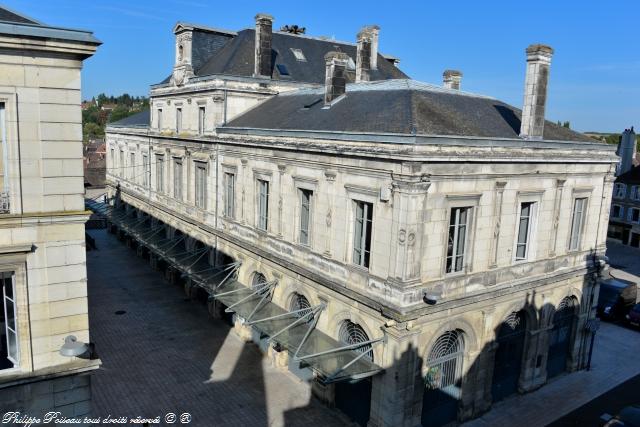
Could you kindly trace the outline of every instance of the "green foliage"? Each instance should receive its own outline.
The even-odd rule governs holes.
[[[92,105],[82,111],[83,129],[83,139],[85,142],[93,138],[103,138],[106,124],[120,120],[149,108],[149,99],[145,97],[132,96],[126,93],[116,97],[102,93],[92,99]]]

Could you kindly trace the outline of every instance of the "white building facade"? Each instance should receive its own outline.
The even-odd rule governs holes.
[[[235,283],[268,288],[270,304],[287,313],[320,307],[313,315],[315,331],[348,347],[342,351],[368,359],[368,370],[336,362],[332,375],[325,374],[326,360],[310,357],[306,364],[316,396],[338,407],[359,423],[375,426],[442,425],[475,417],[506,396],[540,387],[551,377],[587,366],[597,294],[597,278],[604,252],[616,157],[609,147],[544,121],[544,102],[552,49],[536,44],[527,49],[526,122],[520,123],[520,112],[494,99],[459,91],[461,72],[454,88],[442,88],[413,81],[396,69],[396,59],[378,53],[378,27],[367,27],[358,34],[358,43],[324,47],[323,40],[271,30],[272,17],[257,15],[255,31],[233,32],[181,24],[176,25],[176,65],[171,78],[151,88],[151,117],[130,118],[107,128],[107,178],[116,208],[112,212],[114,226],[147,253],[155,266],[164,256],[149,236],[158,233],[198,261],[205,251],[210,266],[236,265]],[[259,341],[268,326],[253,321],[217,289],[218,277],[210,288],[189,278],[193,263],[181,269],[188,293],[195,287],[210,289],[212,313],[222,306],[236,312],[235,328],[244,338]],[[186,43],[204,32],[228,39],[202,67],[189,63],[195,50]],[[300,357],[281,336],[274,337],[266,350],[299,375]],[[243,36],[254,51],[248,71],[224,59],[244,54]],[[256,291],[255,311],[262,310],[264,291]],[[311,72],[295,68],[306,62]],[[177,267],[170,262],[163,264],[171,272]],[[263,58],[276,58],[264,67]],[[263,55],[265,46],[276,54]]]
[[[1,328],[2,339],[0,359],[0,407],[3,413],[18,412],[37,417],[48,411],[59,411],[66,416],[85,415],[89,410],[89,377],[85,374],[98,367],[99,360],[82,359],[62,356],[59,351],[70,334],[85,343],[89,342],[87,302],[84,224],[90,213],[85,210],[83,198],[81,99],[81,71],[83,60],[93,55],[100,42],[89,32],[48,26],[5,8],[0,8],[0,62],[0,135],[2,154],[0,165],[0,272],[3,302]]]

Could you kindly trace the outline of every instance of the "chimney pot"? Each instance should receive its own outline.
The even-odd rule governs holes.
[[[325,95],[324,100],[325,106],[329,106],[335,99],[345,94],[346,90],[346,68],[348,63],[349,57],[346,53],[333,51],[327,53],[325,56],[326,69],[325,90]]]
[[[463,76],[462,72],[455,70],[445,70],[443,74],[443,87],[450,89],[460,90],[461,84],[461,80]]]
[[[271,77],[272,71],[272,25],[274,19],[272,15],[259,13],[255,17],[255,51],[254,76],[259,77]]]
[[[551,60],[554,52],[552,48],[546,45],[538,44],[533,44],[526,49],[527,59],[527,66],[525,82],[524,100],[524,104],[522,112],[520,137],[530,139],[542,139],[544,132],[546,100],[550,66]]]

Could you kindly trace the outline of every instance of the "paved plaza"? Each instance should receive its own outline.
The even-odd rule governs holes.
[[[154,418],[172,412],[177,414],[190,413],[193,426],[339,426],[348,424],[341,414],[324,406],[310,396],[310,386],[290,374],[271,367],[255,345],[242,343],[223,320],[212,320],[204,304],[186,299],[182,289],[167,282],[133,251],[104,230],[93,230],[89,232],[96,240],[98,250],[87,252],[91,338],[104,365],[92,377],[92,395],[93,415],[98,416]]]

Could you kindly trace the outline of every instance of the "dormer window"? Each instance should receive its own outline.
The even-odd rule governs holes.
[[[307,61],[305,56],[301,49],[297,49],[291,48],[291,50],[295,57],[297,61],[305,62]]]

